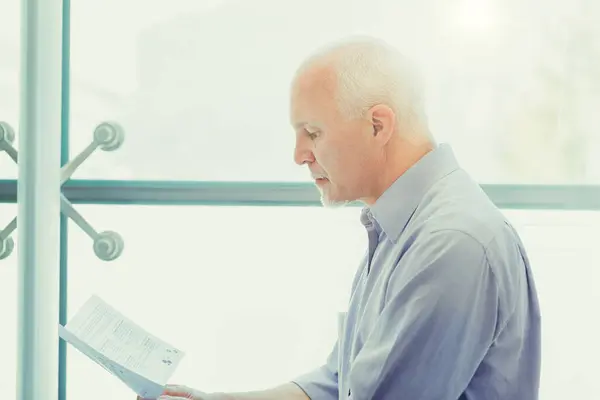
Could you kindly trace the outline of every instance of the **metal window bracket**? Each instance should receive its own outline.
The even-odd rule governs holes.
[[[113,231],[107,231],[97,232],[73,206],[69,200],[61,193],[60,203],[61,207],[61,212],[69,218],[85,232],[93,240],[93,249],[98,258],[105,261],[113,261],[122,254],[124,247],[124,242],[121,236]],[[73,159],[61,168],[61,186],[69,180],[78,167],[98,149],[105,151],[112,151],[118,149],[124,141],[124,131],[119,124],[112,122],[104,122],[95,127],[92,143]],[[15,138],[14,130],[8,123],[0,121],[0,151],[5,151],[14,162],[18,164],[18,152],[12,144]],[[17,228],[17,216],[0,232],[0,260],[7,258],[12,252],[14,248],[14,241],[11,235]]]

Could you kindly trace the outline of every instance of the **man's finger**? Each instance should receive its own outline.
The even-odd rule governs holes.
[[[137,396],[136,400],[176,400],[183,399],[187,400],[194,399],[192,389],[182,385],[166,385],[162,395],[156,398],[144,398]]]
[[[177,390],[165,390],[165,392],[156,400],[159,400],[175,398],[180,399],[178,398],[187,399],[192,399],[194,398],[193,393],[187,390],[179,388],[175,389]]]
[[[184,396],[192,393],[193,389],[183,385],[171,384],[169,384],[164,387],[163,395],[180,396]]]

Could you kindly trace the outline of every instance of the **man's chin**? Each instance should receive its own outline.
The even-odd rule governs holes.
[[[345,206],[351,202],[344,200],[335,200],[331,199],[327,196],[322,194],[321,197],[321,201],[322,205],[326,208],[341,208]]]

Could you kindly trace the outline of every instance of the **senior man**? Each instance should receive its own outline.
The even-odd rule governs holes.
[[[322,195],[324,206],[339,206],[355,200],[365,204],[360,219],[368,235],[368,248],[359,264],[351,290],[351,298],[336,343],[324,365],[292,381],[271,389],[247,393],[204,393],[181,386],[169,386],[162,398],[184,398],[200,400],[327,400],[342,399],[365,400],[537,400],[540,375],[540,313],[536,291],[526,251],[515,230],[466,171],[461,168],[448,145],[437,145],[427,123],[421,89],[409,62],[387,43],[371,38],[354,38],[332,45],[312,55],[298,70],[291,87],[291,122],[296,133],[295,163],[307,167]]]

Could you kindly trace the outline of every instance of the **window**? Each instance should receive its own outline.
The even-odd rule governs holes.
[[[219,181],[308,181],[308,173],[292,163],[293,134],[288,122],[288,84],[299,61],[317,46],[348,34],[368,33],[387,38],[416,60],[424,72],[428,86],[428,103],[431,126],[438,139],[452,143],[462,163],[483,183],[596,183],[600,181],[600,140],[597,107],[600,102],[600,24],[600,3],[582,0],[566,1],[430,0],[418,2],[387,0],[274,1],[190,1],[109,0],[74,4],[72,11],[72,151],[78,152],[89,144],[94,127],[106,118],[122,123],[127,134],[123,147],[114,152],[95,156],[76,173],[75,178],[211,180]]]
[[[415,2],[391,0],[275,1],[195,0],[105,0],[71,5],[70,148],[72,156],[90,145],[94,128],[103,121],[116,121],[125,128],[125,142],[118,150],[94,155],[75,172],[72,191],[87,202],[96,203],[107,188],[124,196],[115,203],[132,202],[131,189],[153,194],[174,180],[220,182],[210,194],[265,204],[265,199],[248,194],[252,191],[269,192],[255,183],[308,181],[308,172],[292,163],[294,139],[288,121],[288,88],[295,67],[313,48],[349,34],[374,34],[385,38],[417,61],[427,79],[428,111],[432,129],[439,141],[452,143],[460,163],[482,183],[528,184],[522,193],[520,187],[490,187],[507,195],[504,204],[567,206],[546,193],[560,193],[570,207],[588,191],[555,186],[538,191],[534,184],[598,184],[600,180],[600,113],[600,3],[583,0],[566,1],[430,0]],[[71,221],[69,233],[69,315],[95,292],[150,331],[188,353],[173,379],[205,390],[246,390],[278,384],[323,362],[336,337],[336,312],[345,308],[353,275],[365,248],[366,235],[358,220],[360,208],[330,210],[314,207],[175,206],[167,205],[172,197],[190,203],[182,189],[158,206],[76,205],[97,231],[114,230],[123,236],[126,248],[120,258],[108,263],[95,257],[91,239]],[[511,211],[506,212],[522,235],[532,261],[543,314],[543,362],[540,400],[589,399],[600,392],[595,363],[600,356],[598,313],[600,272],[595,240],[600,230],[600,211]],[[20,5],[18,1],[0,0],[0,119],[14,127],[18,147],[20,56]],[[131,398],[129,389],[68,346],[68,399]],[[4,353],[16,355],[17,327],[18,258],[16,250],[0,263],[0,317],[9,328],[0,333]],[[7,398],[15,397],[16,362],[0,366],[0,387]],[[0,151],[0,179],[15,179],[18,169],[8,155]],[[127,191],[95,179],[162,180],[156,185],[130,184]],[[16,204],[0,204],[0,229],[6,226],[17,212]],[[291,202],[289,189],[274,192],[269,204]],[[16,201],[14,194],[1,193],[3,201]],[[250,186],[226,184],[230,181],[255,182]],[[89,392],[88,379],[94,380],[97,390]]]
[[[151,332],[186,351],[187,355],[173,380],[211,390],[245,390],[282,382],[317,365],[330,350],[337,335],[336,313],[345,309],[352,279],[366,245],[366,233],[359,221],[359,207],[331,211],[320,208],[254,207],[200,207],[84,206],[77,207],[97,230],[114,230],[124,237],[125,245],[122,256],[111,262],[103,262],[94,256],[91,239],[72,223],[69,230],[69,316],[73,314],[94,292]],[[68,398],[128,398],[130,390],[69,346],[67,368]],[[91,394],[85,381],[95,381],[96,390]]]
[[[542,315],[542,376],[540,400],[558,400],[564,398],[591,398],[598,393],[597,377],[592,363],[600,354],[600,346],[596,338],[600,335],[600,326],[598,322],[597,304],[600,304],[600,295],[597,290],[600,274],[595,266],[600,262],[600,257],[594,249],[594,239],[600,232],[600,212],[578,211],[508,211],[507,215],[513,220],[528,250],[539,296]]]
[[[277,384],[322,363],[336,336],[335,313],[344,309],[353,275],[366,246],[366,236],[359,221],[359,208],[328,210],[320,208],[255,207],[192,207],[90,206],[78,206],[97,230],[109,229],[119,232],[125,239],[125,251],[121,257],[110,263],[102,262],[93,255],[90,239],[74,226],[70,230],[70,252],[69,301],[71,314],[93,293],[97,293],[146,328],[185,350],[187,354],[173,379],[206,390],[245,390]],[[508,211],[508,215],[520,232],[529,251],[537,283],[543,315],[543,362],[541,399],[588,398],[599,390],[594,365],[600,354],[596,338],[600,336],[596,315],[600,297],[596,289],[600,276],[596,267],[600,262],[592,241],[600,232],[600,212]],[[69,349],[68,374],[68,398],[90,397],[89,388],[82,377],[92,378],[99,388],[92,399],[127,397],[130,393],[120,383],[75,350]]]
[[[20,100],[19,89],[20,47],[20,4],[18,1],[6,0],[0,0],[0,14],[2,17],[2,23],[0,23],[0,121],[10,124],[16,133],[19,125],[19,104]],[[0,179],[15,178],[17,175],[17,166],[7,154],[0,148]],[[13,146],[18,146],[18,133],[16,136]]]
[[[597,289],[600,276],[597,266],[600,260],[594,239],[600,234],[600,212],[568,211],[529,211],[525,212],[508,212],[509,216],[514,220],[528,250],[539,295],[542,318],[542,376],[540,400],[558,400],[564,398],[592,398],[600,392],[595,364],[600,354],[600,345],[597,340],[600,335],[597,307],[600,302],[600,295]]]
[[[16,377],[17,337],[17,328],[18,324],[17,315],[18,306],[17,302],[18,298],[17,294],[18,282],[18,268],[16,231],[11,236],[15,243],[15,247],[12,252],[7,258],[0,260],[0,318],[3,327],[0,331],[0,352],[7,357],[8,362],[0,363],[0,388],[2,388],[2,396],[8,398],[16,398],[16,392],[15,381]],[[0,204],[0,231],[3,231],[6,227],[16,215],[17,207],[15,204]]]

